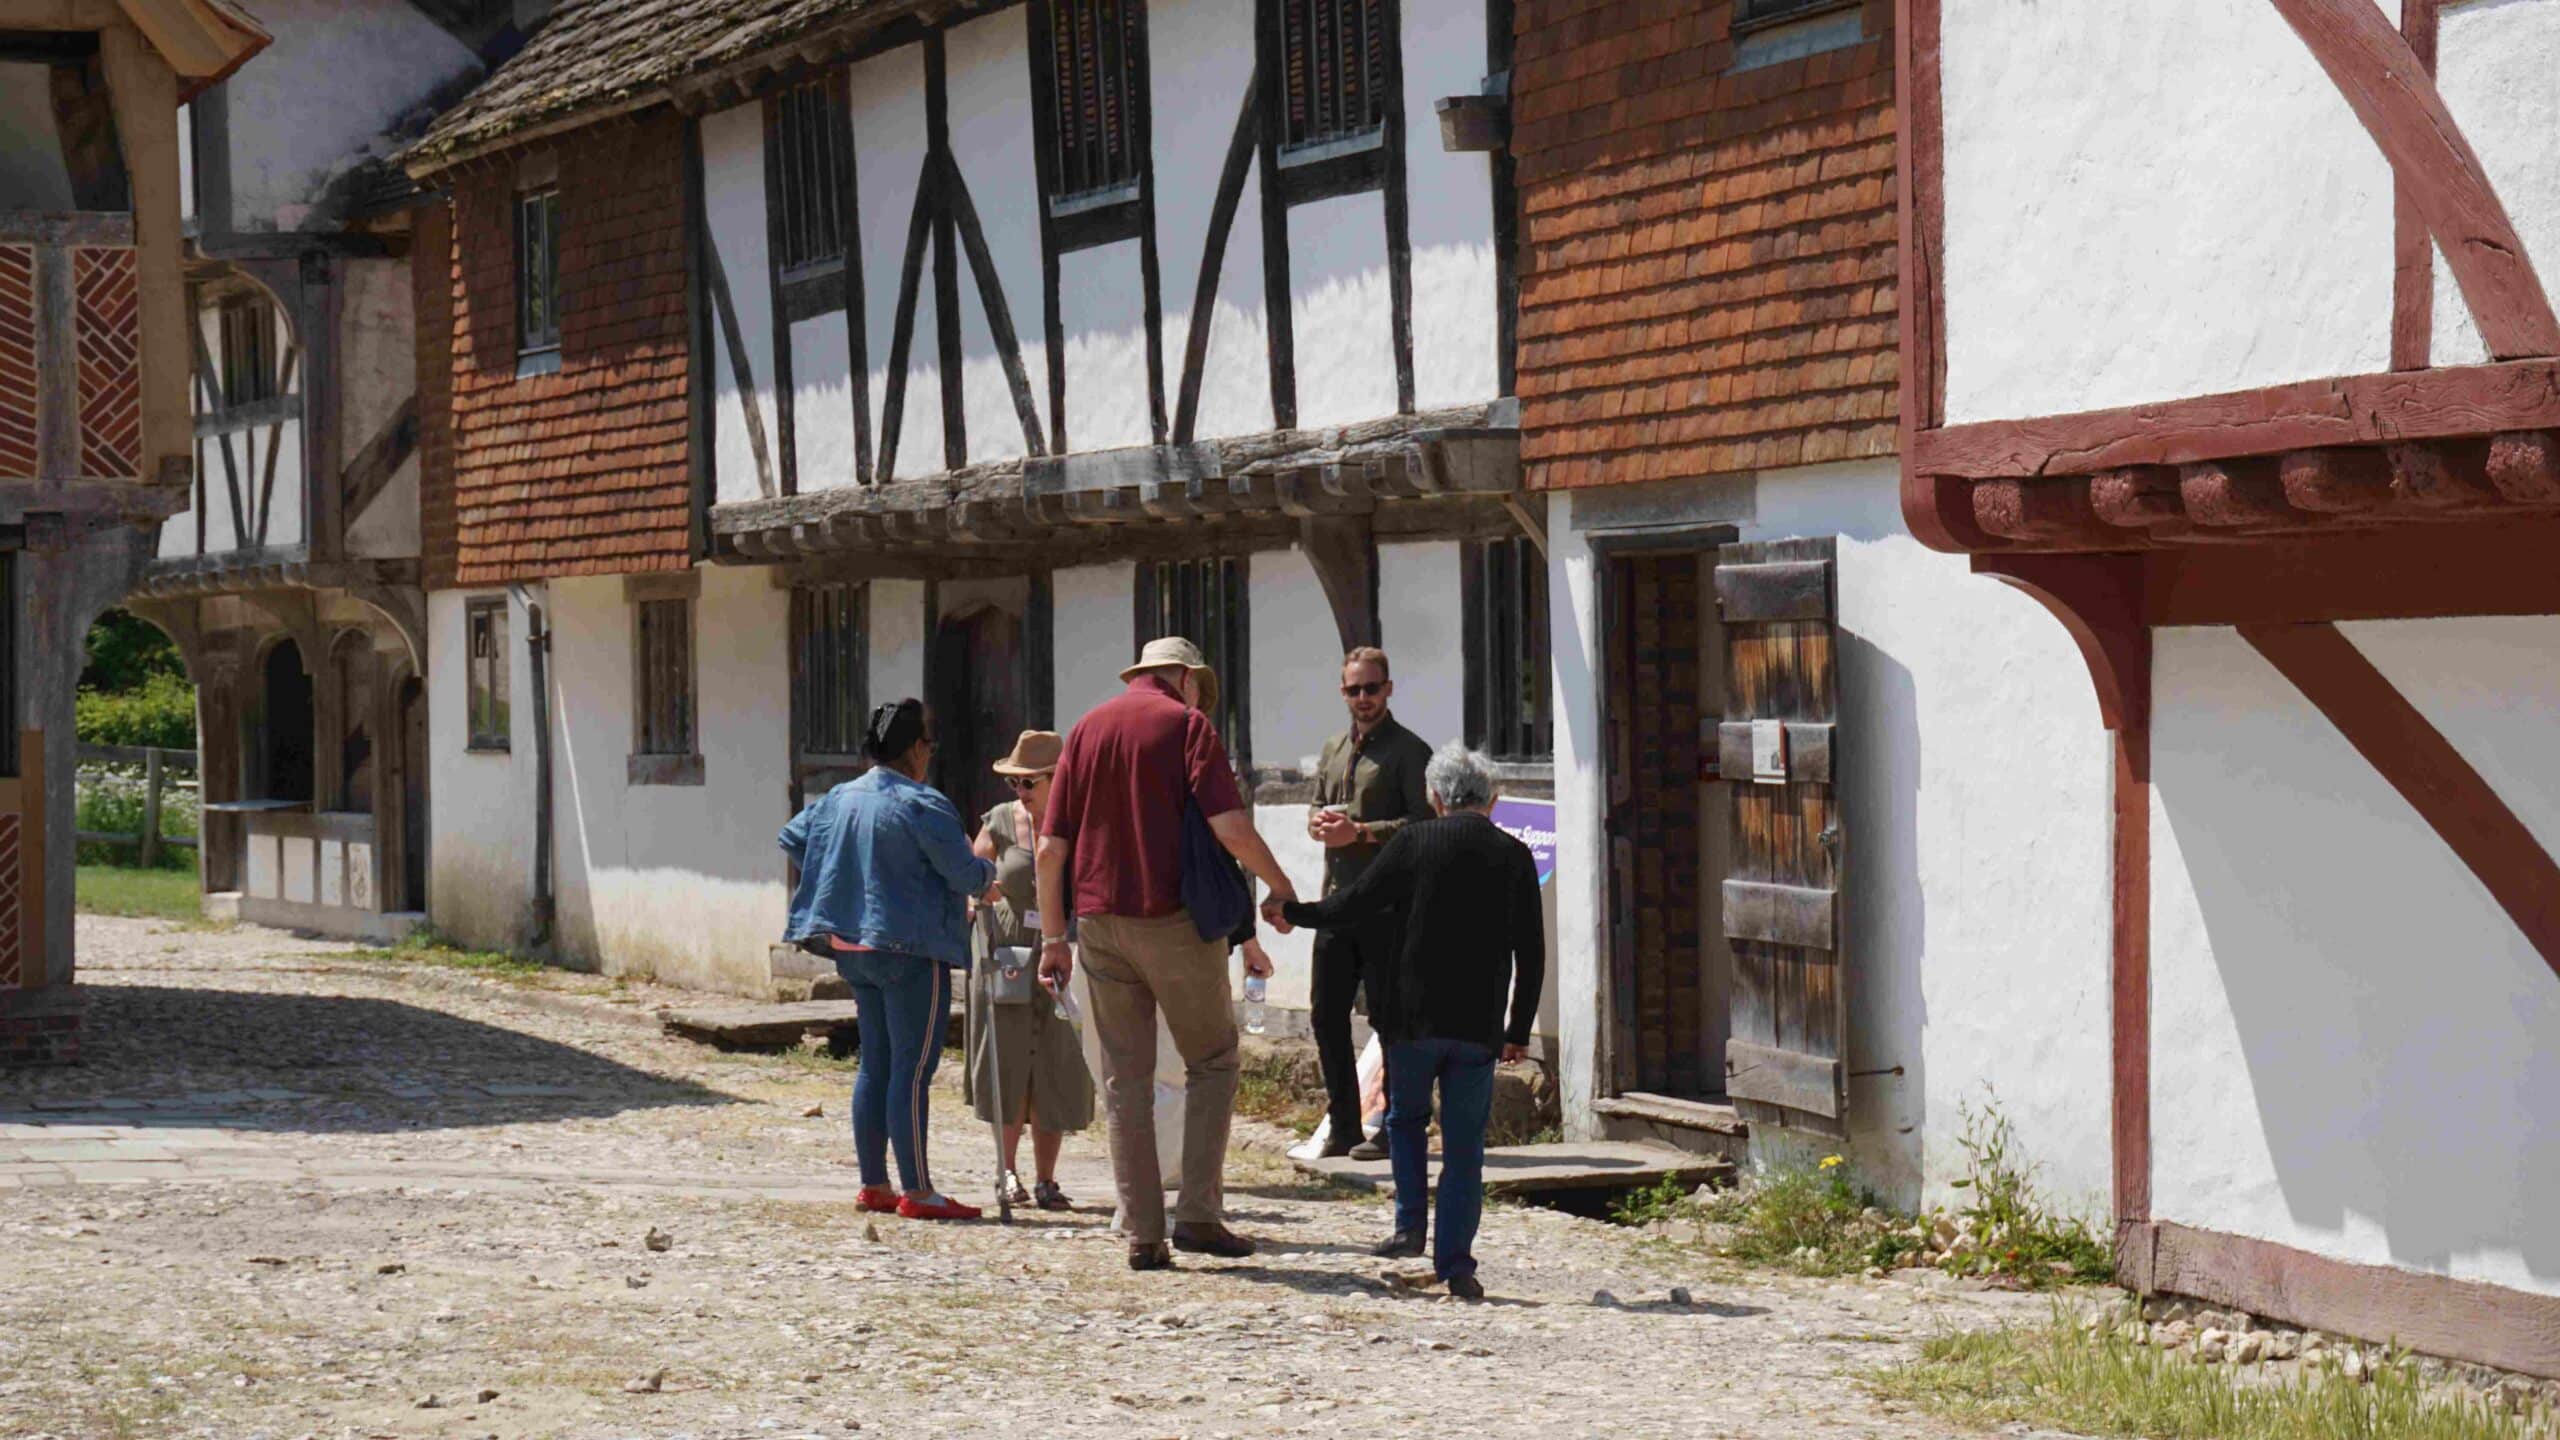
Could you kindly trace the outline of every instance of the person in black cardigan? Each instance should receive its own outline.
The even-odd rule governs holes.
[[[1277,927],[1348,928],[1400,909],[1405,928],[1386,996],[1372,996],[1371,1019],[1387,1048],[1389,1107],[1386,1125],[1396,1189],[1396,1232],[1374,1252],[1390,1259],[1417,1256],[1424,1251],[1428,1184],[1426,1138],[1435,1080],[1441,1108],[1443,1156],[1433,1257],[1435,1272],[1456,1296],[1481,1298],[1472,1246],[1481,1215],[1484,1146],[1496,1062],[1524,1058],[1539,1002],[1545,960],[1542,907],[1534,859],[1525,845],[1492,824],[1493,780],[1486,758],[1453,743],[1432,755],[1424,779],[1437,818],[1403,826],[1355,881],[1321,901],[1267,904],[1264,915]]]

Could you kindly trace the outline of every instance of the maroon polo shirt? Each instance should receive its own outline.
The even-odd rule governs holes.
[[[1124,693],[1098,706],[1078,722],[1065,740],[1041,831],[1073,844],[1071,878],[1075,914],[1157,919],[1181,910],[1180,879],[1182,803],[1195,798],[1205,818],[1245,808],[1226,753],[1212,721],[1185,705],[1175,687],[1153,672],[1131,679]]]

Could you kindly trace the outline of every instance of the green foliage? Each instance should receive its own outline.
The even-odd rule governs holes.
[[[75,906],[79,911],[93,914],[191,921],[201,917],[200,895],[194,870],[152,869],[82,864],[76,872]]]
[[[1959,1106],[1964,1128],[1959,1140],[1968,1157],[1968,1176],[1953,1183],[1970,1197],[1957,1213],[1959,1234],[1972,1240],[1944,1255],[1938,1263],[1951,1273],[1973,1275],[2002,1274],[2040,1285],[2056,1278],[2103,1282],[2113,1276],[2111,1251],[2080,1217],[2048,1211],[2032,1186],[2031,1167],[2016,1157],[2016,1136],[2011,1122],[1990,1102],[1979,1108],[1965,1102]]]
[[[77,830],[140,835],[143,824],[146,783],[140,766],[83,766],[77,773],[75,788],[75,826]],[[164,774],[161,823],[162,837],[194,838],[199,834],[201,818],[199,792],[176,784],[177,774]],[[139,845],[89,841],[78,844],[77,859],[83,865],[139,866]],[[187,871],[191,882],[196,863],[193,849],[163,847],[158,868]]]
[[[75,698],[76,735],[82,743],[188,749],[197,747],[194,687],[180,674],[156,673],[143,678],[134,688],[118,691],[81,688]]]
[[[1833,1275],[1892,1265],[1903,1251],[1919,1247],[1910,1218],[1883,1210],[1876,1196],[1853,1180],[1842,1157],[1834,1155],[1815,1163],[1774,1168],[1734,1188],[1700,1197],[1688,1194],[1672,1178],[1626,1197],[1611,1212],[1618,1223],[1641,1226],[1719,1227],[1718,1253],[1752,1263],[1776,1265],[1810,1275]]]
[[[2098,1436],[2150,1437],[2169,1440],[2529,1440],[2538,1427],[2465,1393],[2429,1391],[2408,1362],[2381,1365],[2368,1385],[2346,1378],[2333,1367],[2311,1369],[2279,1383],[2243,1383],[2233,1369],[2151,1349],[2132,1337],[2131,1310],[2091,1333],[2059,1310],[2040,1327],[1957,1334],[1926,1341],[1918,1360],[1870,1380],[1878,1393],[1981,1428],[2016,1425]],[[2545,1414],[2539,1433],[2552,1434]]]
[[[121,609],[110,609],[94,624],[86,639],[87,660],[78,683],[81,689],[117,693],[138,689],[151,678],[163,675],[184,678],[184,664],[172,641],[156,627]]]
[[[449,940],[428,927],[420,927],[391,947],[352,951],[350,958],[381,962],[427,965],[476,973],[507,980],[522,981],[541,976],[546,968],[537,961],[505,952],[471,950]]]

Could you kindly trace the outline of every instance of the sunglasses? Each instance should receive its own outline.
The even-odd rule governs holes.
[[[1050,777],[1042,776],[1017,776],[1007,777],[1007,783],[1014,792],[1026,794],[1031,793]]]
[[[1346,697],[1367,697],[1379,694],[1386,688],[1387,682],[1364,682],[1341,685],[1341,693]]]

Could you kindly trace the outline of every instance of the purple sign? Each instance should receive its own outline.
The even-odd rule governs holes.
[[[1528,846],[1535,862],[1539,883],[1543,886],[1551,879],[1555,868],[1557,841],[1554,803],[1549,800],[1498,798],[1493,806],[1490,817],[1498,827]]]

